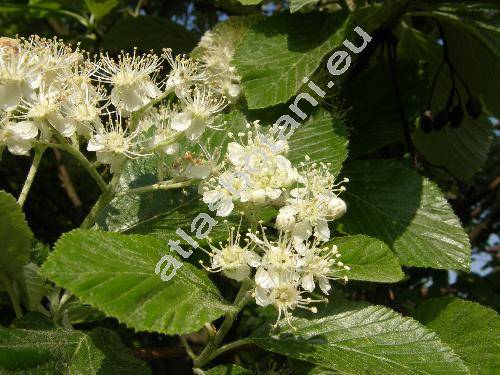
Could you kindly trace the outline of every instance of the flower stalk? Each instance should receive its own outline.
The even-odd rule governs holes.
[[[180,188],[189,186],[194,183],[194,179],[189,179],[190,180],[176,182],[172,180],[164,181],[154,184],[146,186],[127,190],[117,193],[116,196],[132,195],[136,195],[161,190],[168,190]]]
[[[247,278],[243,282],[233,304],[234,310],[226,314],[224,321],[214,337],[210,339],[207,345],[198,357],[194,361],[194,368],[200,368],[210,361],[219,348],[220,344],[232,326],[238,315],[245,306],[251,299],[251,291],[253,284],[251,280]]]
[[[100,196],[83,222],[80,227],[82,229],[90,229],[95,223],[99,214],[111,201],[116,195],[116,188],[119,181],[121,174],[117,172],[107,186],[105,190]]]
[[[35,150],[34,158],[31,165],[27,176],[21,192],[18,198],[18,204],[22,207],[26,200],[30,189],[33,182],[41,160],[46,147],[42,146],[40,147],[36,147]]]

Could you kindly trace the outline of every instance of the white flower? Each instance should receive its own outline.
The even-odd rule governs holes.
[[[337,260],[340,256],[336,246],[327,247],[320,245],[321,240],[315,237],[312,241],[296,242],[288,231],[280,231],[277,240],[270,240],[266,234],[266,228],[261,225],[261,232],[249,232],[247,235],[251,242],[255,244],[261,253],[261,259],[255,266],[257,270],[254,277],[256,286],[255,295],[256,303],[263,306],[273,304],[279,312],[278,321],[282,313],[287,320],[292,316],[290,311],[297,307],[306,307],[309,303],[322,301],[303,297],[304,292],[314,292],[317,281],[322,292],[327,295],[331,288],[329,280],[336,280],[335,273],[339,268],[349,270],[350,268]],[[342,277],[347,281],[347,276]]]
[[[307,243],[303,249],[303,256],[298,260],[297,264],[301,274],[301,285],[304,290],[311,292],[315,289],[315,280],[318,281],[320,289],[324,294],[328,294],[331,288],[329,281],[337,278],[330,276],[335,268],[336,267],[340,267],[349,271],[349,266],[345,265],[341,262],[336,260],[340,255],[337,250],[337,246],[334,245],[329,248],[327,247],[318,247],[318,239],[314,239],[312,243]],[[348,281],[345,277],[344,280]]]
[[[178,141],[180,133],[171,128],[171,118],[175,111],[172,107],[164,106],[156,110],[151,110],[141,121],[139,125],[143,130],[144,132],[152,128],[152,136],[149,142],[149,147],[159,155],[171,155],[177,153],[179,150],[179,145]]]
[[[64,137],[70,137],[74,134],[76,127],[75,122],[66,120],[62,114],[62,97],[66,94],[57,87],[51,86],[46,87],[44,84],[37,90],[36,94],[27,99],[23,99],[19,106],[23,112],[20,118],[33,121],[37,127],[41,130],[45,138],[48,137],[49,130],[47,125],[50,125]]]
[[[241,281],[249,276],[251,270],[250,266],[256,266],[259,262],[260,258],[251,248],[251,243],[246,239],[246,243],[243,247],[240,245],[241,237],[240,233],[241,223],[241,219],[238,228],[228,226],[226,219],[225,222],[229,232],[227,244],[219,243],[219,247],[212,245],[211,240],[209,240],[210,252],[205,251],[211,258],[211,262],[210,267],[205,267],[205,269],[211,272],[222,272],[226,276],[237,281]],[[200,263],[203,264],[202,260]]]
[[[95,151],[97,159],[100,163],[106,164],[110,164],[111,173],[117,172],[127,157],[132,158],[143,156],[145,156],[134,150],[139,146],[140,142],[138,138],[142,129],[139,127],[134,131],[129,134],[127,126],[122,128],[121,119],[120,117],[116,123],[114,123],[110,120],[107,128],[101,130],[97,133],[95,133],[89,141],[87,147],[87,151]]]
[[[223,172],[220,176],[209,179],[204,187],[203,201],[208,204],[210,209],[217,210],[216,215],[223,217],[228,216],[232,211],[234,207],[233,199],[245,202],[249,200],[249,193],[248,189],[249,185],[249,176],[244,172],[230,171]]]
[[[171,174],[177,177],[181,177],[189,179],[205,179],[209,177],[216,166],[214,160],[210,154],[200,145],[203,155],[196,155],[189,151],[185,152],[183,156],[175,159],[172,167]],[[199,191],[203,193],[203,185],[199,185]]]
[[[82,84],[81,86],[74,86],[67,99],[62,105],[61,111],[65,119],[68,123],[72,123],[77,133],[87,138],[91,136],[93,131],[101,130],[103,126],[100,117],[102,110],[102,106],[100,105],[100,101],[104,100],[104,94],[100,91]]]
[[[218,129],[220,128],[212,126],[213,120],[212,116],[225,108],[226,104],[224,100],[213,96],[211,91],[204,88],[195,88],[189,95],[181,96],[180,99],[185,106],[182,111],[173,116],[171,124],[172,129],[179,131],[183,131],[188,139],[192,141],[201,137],[206,127]]]
[[[39,64],[42,72],[42,80],[46,86],[53,85],[57,86],[60,83],[64,83],[69,77],[73,76],[73,72],[76,65],[84,59],[78,48],[74,50],[69,46],[64,44],[64,42],[55,38],[51,39],[46,39],[35,36],[29,39],[28,41],[33,47],[36,52],[37,63]]]
[[[234,66],[230,65],[237,47],[241,41],[247,29],[247,25],[241,19],[235,18],[220,24],[215,30],[206,32],[202,37],[198,46],[193,53],[194,57],[199,59],[207,71],[208,75],[208,83],[214,90],[230,99],[231,101],[235,101],[241,94],[241,89],[239,84],[240,78]]]
[[[311,167],[306,170],[299,180],[301,187],[294,188],[290,192],[290,196],[286,201],[286,205],[280,209],[278,216],[277,225],[278,229],[291,231],[296,241],[303,241],[307,239],[312,235],[323,240],[328,240],[330,237],[330,231],[328,226],[328,222],[339,218],[345,213],[347,208],[345,202],[336,195],[345,190],[340,184],[348,181],[345,179],[340,183],[335,183],[335,178],[329,171],[328,165],[322,163],[318,164],[314,163]]]
[[[107,55],[101,55],[100,59],[96,65],[96,70],[93,74],[99,81],[112,84],[113,88],[111,91],[111,101],[116,108],[120,111],[123,116],[127,116],[131,113],[140,109],[162,93],[154,81],[158,73],[164,57],[153,54],[138,56],[135,49],[133,54],[122,54],[116,61]]]
[[[300,290],[300,278],[299,274],[292,272],[282,271],[273,278],[273,285],[269,288],[264,288],[257,286],[254,293],[257,305],[264,306],[273,305],[278,312],[277,323],[273,326],[276,327],[278,323],[283,317],[291,327],[292,311],[298,308],[306,309],[316,313],[318,308],[308,306],[312,303],[319,302],[323,302],[326,300],[314,300],[308,297],[304,299],[303,295],[304,291]]]
[[[29,151],[32,147],[32,140],[36,138],[38,134],[38,129],[31,121],[23,121],[15,123],[4,120],[4,125],[0,126],[0,145],[6,145],[10,152],[15,155],[29,155]]]
[[[6,111],[13,111],[21,103],[21,98],[30,96],[40,83],[41,79],[41,67],[37,60],[36,53],[27,41],[22,41],[3,38],[0,47],[0,109]]]
[[[201,83],[207,80],[206,72],[202,70],[197,62],[187,57],[178,55],[174,58],[172,55],[170,50],[166,50],[165,57],[171,67],[169,74],[166,81],[165,88],[166,91],[173,89],[179,97],[189,95],[189,90],[194,83]]]
[[[259,249],[263,252],[262,258],[259,264],[255,277],[255,281],[258,286],[265,288],[269,288],[274,285],[279,274],[283,272],[295,272],[297,269],[297,261],[299,256],[295,250],[288,234],[281,231],[279,237],[276,241],[270,241],[267,237],[265,231],[266,227],[262,227],[262,239],[258,238],[259,232],[249,233],[248,236],[252,242],[256,244]]]

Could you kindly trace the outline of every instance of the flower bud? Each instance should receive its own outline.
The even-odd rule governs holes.
[[[335,219],[337,219],[344,215],[347,209],[346,203],[340,198],[336,197],[333,197],[328,203],[328,209],[330,213],[334,218]]]
[[[295,225],[296,223],[295,215],[295,211],[289,207],[283,207],[279,212],[276,219],[276,226],[279,230],[286,231],[291,231]]]
[[[252,202],[257,204],[261,204],[265,203],[266,199],[266,194],[265,190],[261,189],[256,189],[251,192],[251,200]]]

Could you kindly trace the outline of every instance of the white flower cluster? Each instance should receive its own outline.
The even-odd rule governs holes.
[[[112,173],[117,171],[126,158],[134,158],[151,154],[170,155],[179,152],[179,140],[184,137],[193,142],[199,140],[206,128],[217,127],[213,123],[214,115],[223,110],[227,103],[226,99],[212,83],[215,78],[204,62],[183,56],[172,56],[170,50],[165,50],[160,54],[121,53],[115,59],[106,53],[93,58],[78,48],[73,48],[56,39],[45,39],[35,36],[28,39],[0,38],[0,148],[5,145],[12,154],[27,155],[35,144],[63,143],[76,148],[81,140],[87,141],[87,149],[96,153],[98,162],[109,165]]]
[[[240,142],[229,142],[227,150],[227,158],[222,165],[223,172],[208,180],[204,188],[203,199],[211,208],[216,208],[218,216],[227,217],[232,211],[236,203],[245,204],[263,205],[276,203],[298,180],[299,174],[288,159],[284,156],[288,151],[288,145],[285,141],[281,141],[270,132],[266,134],[261,132],[257,121],[252,124],[247,124],[248,133],[239,133],[236,138],[231,132],[228,136]]]
[[[289,321],[295,308],[304,308],[316,313],[317,307],[308,305],[312,303],[326,301],[326,299],[313,299],[303,294],[315,291],[316,283],[324,294],[328,295],[331,288],[329,280],[339,279],[334,276],[334,271],[341,269],[350,270],[349,266],[338,260],[341,255],[335,245],[327,246],[322,246],[322,241],[315,237],[306,241],[296,242],[288,231],[279,231],[277,240],[269,240],[266,228],[262,226],[260,231],[248,231],[243,241],[240,232],[241,221],[240,226],[228,228],[229,236],[226,244],[220,243],[216,246],[209,241],[210,250],[204,250],[210,257],[210,265],[206,266],[201,262],[205,269],[211,272],[222,272],[225,276],[240,282],[251,276],[252,269],[255,269],[254,279],[255,287],[253,295],[257,304],[261,306],[273,305],[278,312],[278,321],[283,318]],[[343,280],[347,281],[347,277],[343,276]]]
[[[209,30],[203,35],[197,48],[194,53],[208,72],[210,77],[210,86],[214,88],[217,92],[226,97],[231,101],[235,101],[241,95],[240,81],[240,77],[231,62],[237,47],[241,41],[246,31],[248,26],[243,18],[233,17],[228,21],[220,24],[213,30]]]
[[[240,281],[251,276],[252,268],[256,269],[254,279],[256,286],[254,294],[256,303],[262,306],[274,305],[278,311],[278,321],[282,316],[288,321],[294,308],[307,308],[315,313],[316,307],[309,307],[310,303],[322,301],[305,297],[304,293],[313,292],[317,283],[323,294],[328,294],[335,269],[350,269],[339,260],[340,255],[336,246],[322,246],[330,237],[328,222],[338,218],[346,212],[346,203],[337,195],[346,189],[335,182],[334,176],[330,173],[328,164],[301,163],[301,171],[297,170],[286,157],[289,147],[287,142],[276,137],[277,129],[272,127],[266,133],[262,132],[258,122],[247,124],[248,132],[239,134],[229,143],[223,168],[218,176],[213,176],[205,182],[203,198],[211,210],[216,210],[218,216],[228,216],[236,206],[243,212],[252,212],[256,207],[273,206],[280,209],[275,221],[276,237],[273,241],[262,225],[260,231],[249,231],[242,242],[239,228],[229,228],[228,243],[215,246],[209,241],[210,251],[206,250],[211,259],[206,269],[213,272],[223,272],[225,276]]]

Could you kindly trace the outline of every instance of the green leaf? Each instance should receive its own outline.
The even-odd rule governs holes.
[[[55,329],[51,330],[37,329],[33,330],[27,329],[6,329],[0,326],[0,370],[7,371],[28,371],[34,373],[61,374],[65,373],[76,374],[108,374],[112,373],[129,374],[150,374],[149,370],[144,363],[132,356],[130,352],[120,341],[115,332],[106,329],[98,328],[86,334],[77,330]]]
[[[121,0],[85,0],[85,3],[94,17],[98,21],[121,3]]]
[[[354,18],[357,24],[363,28],[366,32],[370,33],[383,25],[387,27],[387,24],[391,26],[397,24],[398,19],[404,15],[408,8],[411,1],[409,0],[395,0],[395,1],[376,3],[372,3],[364,6],[358,7],[353,11]]]
[[[102,47],[106,49],[115,50],[137,48],[144,51],[153,50],[159,52],[164,48],[171,48],[174,53],[188,53],[195,47],[198,40],[197,36],[182,26],[166,18],[152,16],[128,17],[120,20],[114,24],[104,38]]]
[[[0,275],[7,279],[20,281],[23,277],[23,267],[28,263],[30,258],[31,240],[33,236],[26,222],[21,208],[13,197],[4,191],[0,191],[0,241],[1,245],[0,254]]]
[[[95,328],[86,334],[91,338],[93,344],[97,348],[106,356],[99,370],[99,374],[109,374],[113,373],[122,374],[138,375],[143,374],[150,374],[151,372],[145,363],[134,357],[132,352],[122,344],[118,335],[114,332],[110,330],[102,328]]]
[[[227,364],[225,365],[220,365],[216,367],[210,369],[204,372],[208,375],[250,375],[255,374],[251,371],[236,365],[231,364]]]
[[[340,221],[345,232],[352,234],[366,234],[384,241],[396,252],[401,264],[411,266],[469,270],[471,250],[468,238],[452,209],[437,186],[432,182],[396,161],[382,160],[366,160],[352,163],[345,167],[344,174],[351,179],[343,196],[347,203],[347,213]]]
[[[373,67],[364,70],[358,74],[354,80],[345,83],[342,88],[342,94],[347,102],[347,106],[352,107],[348,114],[352,127],[349,151],[349,158],[353,159],[370,153],[385,146],[404,140],[404,133],[398,105],[398,99],[391,81],[391,74],[388,64],[378,64]],[[398,67],[398,76],[402,100],[406,115],[410,123],[414,124],[420,116],[425,105],[427,90],[427,78],[420,68],[413,62],[399,62]]]
[[[341,255],[338,260],[349,266],[351,270],[336,270],[333,275],[338,277],[347,276],[349,279],[358,280],[380,282],[396,282],[402,279],[404,275],[396,257],[385,243],[374,238],[362,235],[355,235],[353,236],[341,237],[333,239],[327,245],[336,244]]]
[[[360,302],[347,302],[335,301],[320,309],[317,314],[308,313],[301,317],[291,319],[292,328],[284,321],[280,322],[279,334],[270,334],[267,327],[258,331],[249,338],[256,344],[264,349],[305,361],[311,362],[327,369],[337,370],[344,374],[402,374],[467,373],[466,367],[447,345],[441,342],[437,335],[411,318],[406,318],[391,310],[382,306],[373,306]]]
[[[500,344],[498,340],[498,335],[500,331],[500,318],[496,312],[476,303],[450,297],[429,300],[421,304],[412,315],[423,324],[431,329],[461,357],[473,374],[495,374],[500,372]]]
[[[73,295],[62,307],[62,314],[63,319],[67,318],[67,319],[71,324],[86,323],[93,322],[105,318],[105,315],[100,311],[87,304],[82,303]]]
[[[48,330],[55,328],[56,326],[53,321],[44,314],[40,312],[36,311],[29,311],[21,317],[14,320],[10,328],[27,329],[31,330],[35,329]]]
[[[320,109],[303,124],[299,126],[288,140],[290,150],[287,156],[289,160],[297,166],[302,162],[309,164],[317,162],[331,163],[331,171],[335,174],[339,173],[346,158],[348,153],[347,147],[349,142],[347,129],[344,124],[346,120],[342,114],[330,113],[323,109]],[[310,160],[305,162],[305,155],[310,156]]]
[[[188,263],[183,263],[171,280],[163,281],[155,271],[156,265],[165,254],[173,254],[162,240],[151,236],[129,235],[97,231],[76,230],[62,236],[56,244],[55,248],[41,269],[42,274],[74,294],[83,302],[91,305],[123,323],[137,330],[173,334],[189,333],[201,329],[205,323],[213,321],[231,309],[222,299],[219,293],[206,274]]]
[[[293,15],[281,14],[252,24],[245,36],[235,55],[233,62],[242,78],[241,84],[250,109],[262,108],[285,102],[298,92],[303,83],[303,78],[312,74],[318,67],[324,56],[329,52],[342,45],[348,31],[352,29],[351,18],[342,13],[311,13],[302,15]]]
[[[419,129],[414,132],[413,137],[414,143],[417,149],[427,160],[433,164],[446,167],[452,175],[464,180],[470,179],[483,165],[487,159],[492,140],[493,126],[484,112],[479,119],[474,120],[466,114],[460,126],[454,129],[447,125],[440,130],[426,133]],[[398,52],[401,58],[427,61],[430,68],[428,76],[431,81],[434,77],[443,55],[441,47],[436,43],[434,39],[416,30],[406,26],[402,28]],[[437,81],[431,108],[435,113],[444,108],[451,88],[451,81],[449,70],[444,66]],[[457,87],[462,98],[462,102],[466,104],[467,96],[465,89],[459,83]]]

